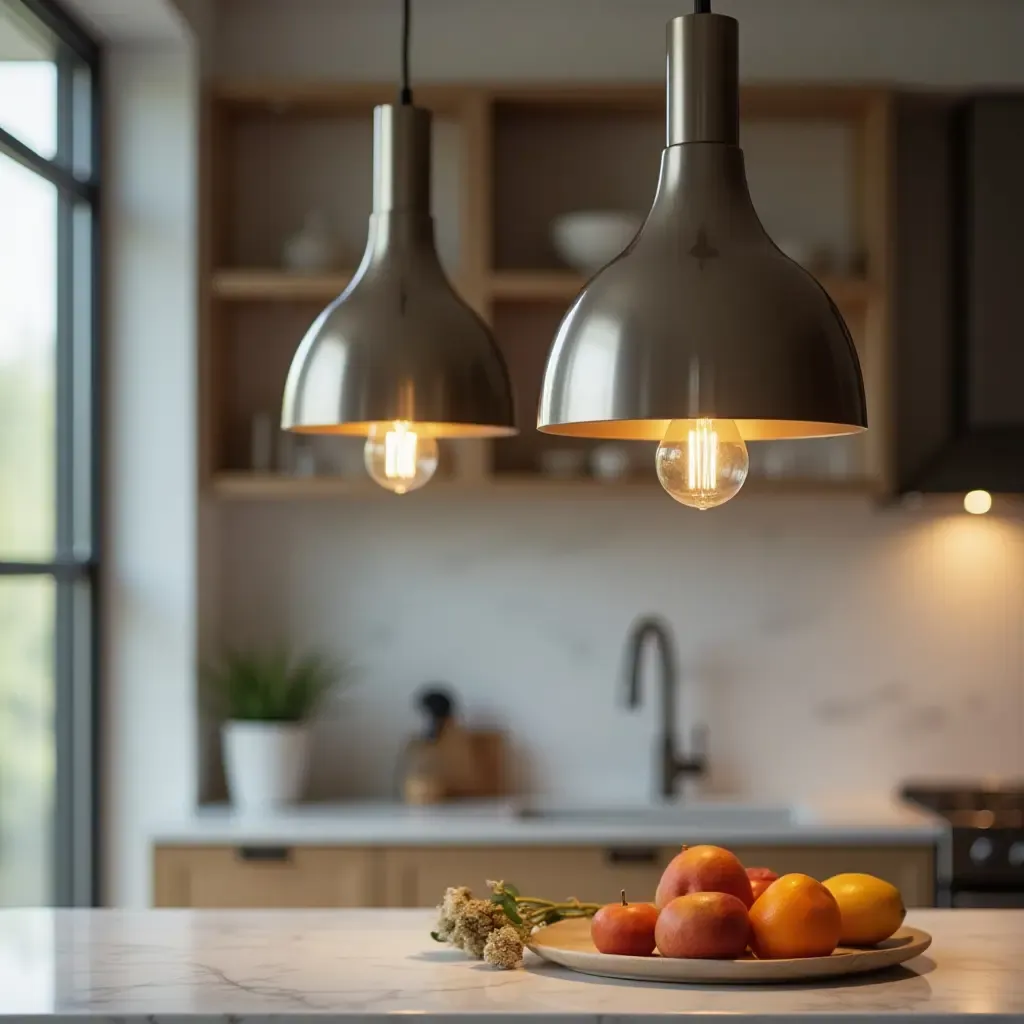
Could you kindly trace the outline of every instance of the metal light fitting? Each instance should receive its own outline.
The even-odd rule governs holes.
[[[672,421],[734,420],[743,441],[839,435],[857,432],[868,426],[861,370],[852,338],[837,307],[813,276],[782,253],[765,232],[751,203],[739,141],[738,22],[711,12],[675,17],[668,25],[667,136],[656,195],[647,220],[629,247],[590,281],[562,320],[546,365],[537,428],[552,435],[661,441]]]
[[[391,424],[414,428],[421,438],[496,437],[515,433],[512,393],[506,364],[485,323],[453,290],[436,253],[430,203],[431,161],[431,113],[413,105],[408,82],[408,4],[406,0],[403,39],[403,84],[400,104],[377,106],[374,111],[374,190],[366,249],[351,284],[316,319],[301,342],[291,364],[284,393],[282,428],[306,434],[372,435],[377,428]]]

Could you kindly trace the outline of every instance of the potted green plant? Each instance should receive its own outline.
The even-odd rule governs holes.
[[[223,719],[221,735],[229,793],[235,806],[244,811],[262,810],[297,801],[302,795],[308,762],[309,721],[315,709],[327,694],[344,681],[347,674],[342,663],[318,652],[296,656],[285,649],[229,651],[205,671],[205,684],[210,701]]]

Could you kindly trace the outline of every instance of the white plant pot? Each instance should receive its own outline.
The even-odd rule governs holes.
[[[233,804],[240,811],[261,811],[296,802],[301,796],[305,782],[308,758],[309,730],[305,724],[238,721],[228,721],[222,727],[224,761],[229,793]]]

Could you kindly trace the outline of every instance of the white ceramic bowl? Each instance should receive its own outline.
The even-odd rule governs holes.
[[[639,214],[622,211],[579,211],[557,217],[552,226],[552,237],[557,254],[571,267],[584,274],[593,274],[615,258],[629,245],[641,227],[643,219]]]

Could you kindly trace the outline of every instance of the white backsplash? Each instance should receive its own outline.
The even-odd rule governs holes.
[[[910,775],[1024,775],[1024,527],[1017,520],[878,508],[863,500],[742,497],[715,513],[696,514],[659,495],[583,500],[433,498],[426,494],[392,501],[239,506],[225,510],[222,526],[222,625],[231,642],[277,637],[346,653],[359,668],[359,683],[320,724],[312,793],[321,797],[392,795],[401,744],[418,725],[410,697],[424,683],[441,681],[456,689],[470,722],[503,726],[512,738],[516,776],[524,789],[563,800],[639,800],[650,793],[658,700],[653,658],[641,709],[625,710],[624,646],[632,619],[647,612],[663,615],[675,629],[682,677],[682,719],[710,727],[708,792],[735,792],[776,799],[885,792]]]

